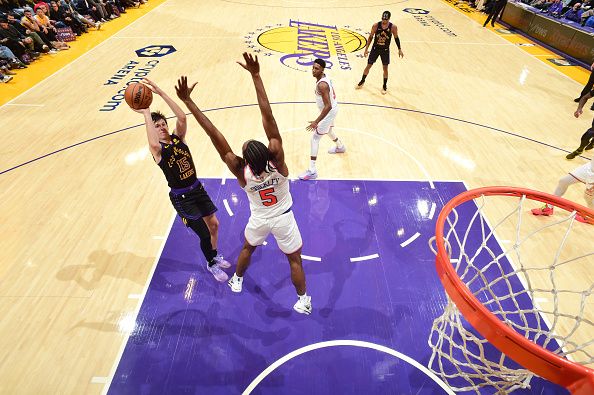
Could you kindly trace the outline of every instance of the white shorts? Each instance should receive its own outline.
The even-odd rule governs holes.
[[[316,131],[317,134],[322,135],[327,134],[334,125],[334,122],[338,112],[338,108],[335,108],[331,110],[330,111],[323,120],[319,122]]]
[[[251,216],[246,226],[244,234],[248,243],[253,246],[260,246],[271,232],[273,234],[281,251],[286,254],[290,254],[296,252],[302,245],[302,238],[297,224],[292,211],[273,218],[258,218]]]
[[[582,183],[586,184],[586,193],[590,195],[594,195],[594,173],[592,170],[590,162],[583,165],[571,171],[569,174]]]

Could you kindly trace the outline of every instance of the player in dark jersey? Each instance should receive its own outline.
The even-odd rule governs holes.
[[[579,97],[573,100],[576,102],[579,102],[581,98],[593,90],[594,86],[594,61],[590,67],[591,73],[589,79],[581,92]],[[591,110],[594,110],[594,102],[591,107]]]
[[[385,10],[382,15],[382,20],[373,25],[364,51],[364,56],[368,57],[368,48],[373,38],[373,44],[371,53],[369,53],[368,64],[365,69],[361,80],[355,88],[360,89],[364,84],[366,78],[372,66],[379,56],[381,57],[383,68],[383,83],[382,94],[387,94],[388,67],[390,60],[389,48],[392,36],[393,36],[397,46],[399,57],[404,57],[401,47],[400,40],[398,36],[398,31],[396,26],[390,22],[391,13]]]
[[[577,149],[566,156],[567,159],[573,159],[577,156],[581,155],[584,150],[591,150],[594,146],[594,120],[593,118],[592,125],[582,136],[580,140],[580,145]],[[580,97],[578,108],[573,115],[577,118],[583,113],[583,108],[586,103],[590,98],[594,97],[594,90],[593,90]]]
[[[500,17],[503,13],[503,11],[507,3],[507,0],[497,0],[491,5],[491,9],[487,19],[485,21],[483,25],[484,28],[487,25],[490,20],[491,22],[491,26],[494,27],[494,25],[498,17]]]
[[[169,194],[171,202],[186,226],[190,228],[199,236],[201,249],[207,261],[207,268],[217,280],[223,282],[227,280],[229,276],[220,268],[229,268],[230,264],[217,252],[218,230],[219,223],[215,213],[217,209],[196,175],[196,169],[189,149],[185,141],[185,137],[187,129],[186,116],[181,107],[177,104],[162,90],[152,81],[146,79],[142,82],[166,102],[176,116],[176,125],[173,135],[169,133],[167,121],[164,115],[158,112],[151,112],[150,108],[135,111],[144,114],[148,141],[150,151],[155,161],[163,172],[171,189]]]

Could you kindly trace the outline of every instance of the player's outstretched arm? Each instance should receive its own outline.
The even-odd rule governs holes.
[[[179,105],[165,92],[154,82],[146,78],[142,79],[142,83],[149,87],[152,92],[162,97],[162,98],[170,108],[173,112],[176,117],[176,121],[175,134],[184,142],[187,129],[187,122],[185,113]]]
[[[260,74],[260,68],[257,56],[254,58],[251,54],[243,53],[245,63],[236,62],[246,70],[250,72],[256,91],[258,103],[261,112],[264,129],[267,136],[268,140],[275,138],[282,140],[276,123],[271,108]]]
[[[583,108],[587,101],[592,97],[593,97],[591,92],[582,97],[579,102],[578,107],[573,115],[577,118],[583,113]]]
[[[238,64],[246,70],[250,72],[256,91],[258,103],[261,112],[263,125],[266,135],[269,141],[269,150],[275,158],[277,166],[284,167],[284,154],[282,146],[282,139],[272,112],[271,108],[260,74],[260,68],[257,56],[255,57],[247,53],[243,53],[243,56],[245,63],[238,62]]]
[[[201,111],[192,99],[190,95],[197,83],[195,83],[190,87],[188,85],[186,76],[181,76],[175,88],[177,95],[188,108],[207,135],[208,135],[222,160],[226,163],[231,172],[238,178],[243,178],[241,159],[234,154],[224,136]]]
[[[154,159],[157,164],[161,161],[161,145],[160,145],[158,132],[155,127],[151,115],[151,111],[149,107],[145,109],[133,109],[133,111],[143,114],[145,121],[145,125],[147,134],[147,138],[149,146],[149,149]]]

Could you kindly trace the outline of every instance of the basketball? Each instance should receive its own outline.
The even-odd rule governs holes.
[[[142,83],[131,83],[126,89],[124,94],[126,103],[133,109],[145,109],[149,107],[152,102],[152,91]]]

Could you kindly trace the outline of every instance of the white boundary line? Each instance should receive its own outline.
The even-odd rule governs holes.
[[[228,199],[223,199],[223,203],[227,212],[229,216],[233,216],[234,214],[231,209],[227,200]]]
[[[293,351],[279,359],[269,366],[253,380],[243,392],[242,395],[249,395],[257,386],[262,380],[284,363],[300,355],[313,350],[338,346],[351,346],[371,349],[386,353],[404,361],[416,368],[425,374],[441,387],[448,395],[456,395],[448,386],[426,367],[421,364],[412,358],[399,352],[384,346],[369,342],[354,340],[333,340],[311,344]]]
[[[350,260],[352,262],[356,262],[374,259],[377,258],[379,258],[379,254],[375,253],[375,254],[365,256],[357,257],[351,257]]]
[[[307,260],[321,262],[321,257],[316,257],[304,255],[301,255],[301,258],[305,260]]]
[[[418,232],[415,233],[415,234],[405,241],[400,244],[400,246],[404,248],[405,247],[411,243],[418,238],[421,234]]]
[[[151,282],[159,260],[165,247],[166,241],[173,227],[174,222],[177,216],[175,212],[170,221],[169,228],[167,235],[163,241],[155,258],[150,274],[139,299],[133,315],[135,323],[137,320],[140,308],[146,296],[150,283]],[[110,386],[126,346],[130,337],[130,332],[125,335],[125,337],[120,347],[120,349],[105,383],[104,387],[101,393],[103,395],[107,394],[107,392]]]

